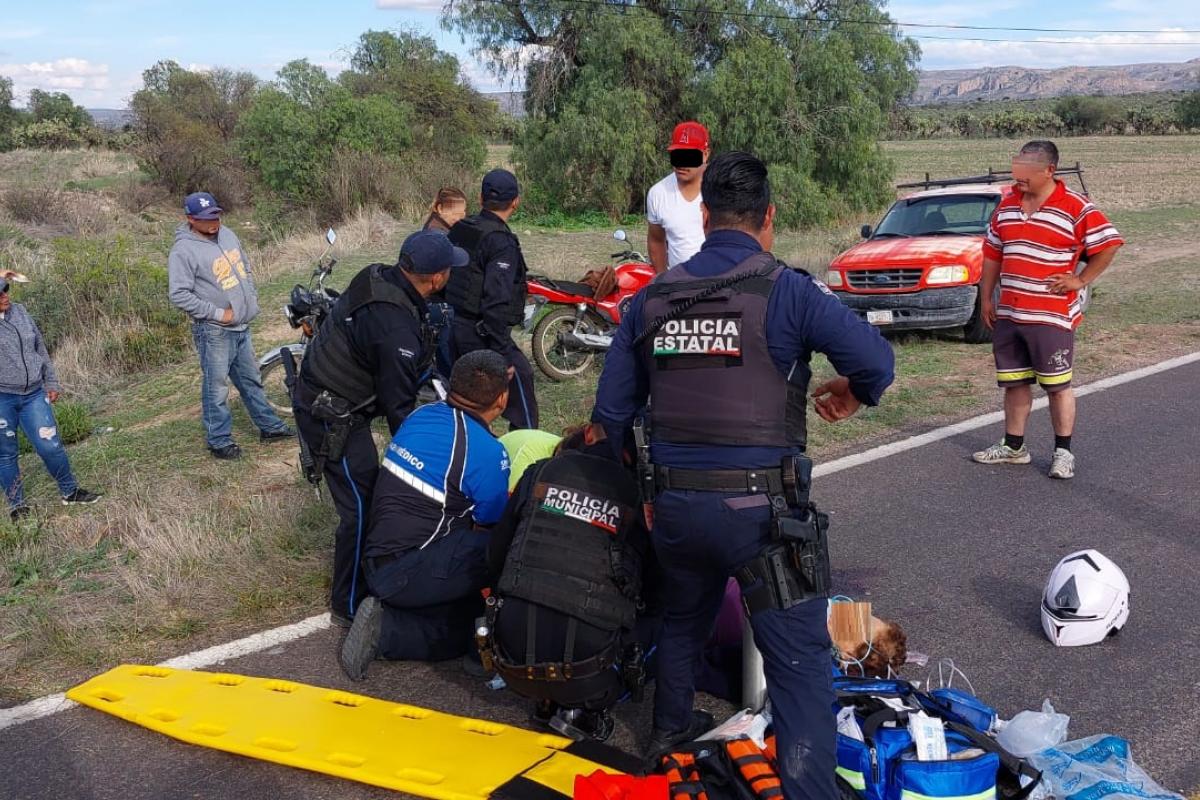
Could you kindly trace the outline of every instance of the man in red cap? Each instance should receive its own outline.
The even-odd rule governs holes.
[[[650,259],[658,273],[689,259],[698,252],[705,239],[701,214],[701,180],[710,152],[710,141],[707,129],[697,121],[685,121],[676,126],[668,150],[673,169],[672,173],[651,187],[647,195],[648,244]]]

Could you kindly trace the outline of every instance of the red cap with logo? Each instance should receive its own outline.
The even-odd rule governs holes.
[[[668,151],[683,149],[706,150],[709,146],[709,135],[707,129],[699,123],[694,121],[687,121],[679,124],[675,127],[670,145],[667,147]]]

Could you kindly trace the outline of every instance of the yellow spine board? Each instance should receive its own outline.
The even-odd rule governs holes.
[[[532,732],[489,721],[462,717],[346,692],[275,679],[123,664],[66,692],[71,700],[189,743],[439,800],[484,800],[509,780],[521,776],[571,797],[575,775],[610,768],[562,751],[573,742],[565,738]]]

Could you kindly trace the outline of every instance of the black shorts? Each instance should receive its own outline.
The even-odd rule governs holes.
[[[1018,323],[1005,319],[998,319],[993,330],[993,347],[998,385],[1005,387],[1038,383],[1048,392],[1060,391],[1071,386],[1072,368],[1075,332],[1052,325]]]

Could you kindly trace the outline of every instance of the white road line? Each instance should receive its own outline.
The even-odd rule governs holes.
[[[162,662],[162,666],[183,669],[198,669],[265,650],[303,637],[330,626],[329,614],[321,614],[296,623],[257,633],[239,640],[181,656]],[[1002,412],[992,412],[916,436],[848,456],[817,466],[814,470],[814,476],[828,475],[916,448],[1002,421]],[[15,707],[0,709],[0,730],[51,715],[77,705],[60,693],[40,698]],[[1200,361],[1200,352],[1195,352],[1140,369],[1107,378],[1076,388],[1076,396],[1086,396],[1186,365]],[[1046,408],[1047,402],[1044,397],[1035,401],[1034,409]]]
[[[922,434],[833,460],[816,466],[813,471],[814,477],[828,475],[894,455],[1003,421],[1003,411],[997,411],[981,415]],[[1198,351],[1133,371],[1112,376],[1075,388],[1076,397],[1080,397],[1096,393],[1176,368],[1200,361],[1200,351]],[[1046,408],[1049,402],[1044,396],[1034,400],[1033,410]]]
[[[200,669],[281,645],[330,627],[330,619],[328,613],[308,618],[299,622],[256,633],[241,639],[184,655],[162,662],[159,666],[181,669]],[[0,730],[51,715],[78,705],[61,693],[34,700],[21,705],[0,710]]]

